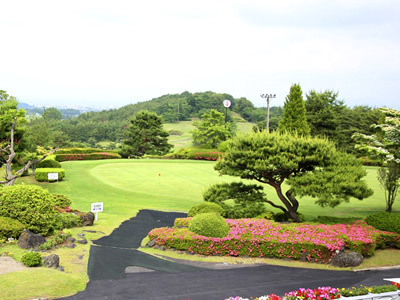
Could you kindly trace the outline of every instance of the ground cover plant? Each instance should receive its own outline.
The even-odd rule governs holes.
[[[155,240],[157,245],[182,250],[187,250],[193,253],[205,255],[240,256],[285,258],[297,260],[304,256],[309,261],[329,263],[334,255],[344,247],[357,252],[367,257],[372,256],[377,248],[385,249],[389,247],[400,248],[400,234],[380,231],[362,222],[356,222],[350,225],[340,224],[330,225],[290,224],[281,224],[267,220],[253,219],[225,219],[230,229],[227,237],[217,238],[197,234],[192,231],[191,218],[183,219],[177,219],[176,224],[177,228],[157,228],[148,233],[149,238]],[[189,224],[189,228],[182,228],[185,224]]]
[[[71,206],[81,211],[89,211],[91,202],[104,202],[104,212],[99,214],[99,219],[91,229],[109,234],[125,220],[134,217],[139,209],[150,209],[179,211],[186,212],[197,203],[203,202],[202,194],[212,184],[237,181],[237,177],[221,176],[213,169],[215,162],[190,160],[126,160],[116,159],[114,160],[82,161],[69,161],[60,163],[68,175],[63,181],[56,183],[38,183],[30,176],[17,179],[16,185],[23,182],[44,187],[54,194],[65,194],[72,200]],[[73,294],[84,289],[87,281],[87,262],[90,244],[80,245],[73,249],[59,248],[51,251],[59,255],[66,272],[61,272],[41,267],[18,272],[0,275],[0,289],[6,299],[22,299],[46,297],[57,298]],[[383,191],[376,178],[376,167],[367,167],[367,183],[374,191],[374,195],[360,202],[354,199],[335,208],[322,208],[315,205],[313,199],[306,197],[302,198],[302,211],[308,221],[320,216],[353,217],[364,218],[370,214],[382,211],[385,207]],[[335,269],[329,265],[311,264],[273,259],[218,257],[202,257],[171,252],[185,259],[223,262],[264,263],[290,266]],[[377,250],[374,257],[366,258],[360,269],[366,264],[370,267],[395,264],[400,264],[399,250],[388,249],[386,250]],[[20,260],[23,253],[16,245],[7,243],[0,246],[0,253],[7,252],[12,253],[15,259]],[[85,233],[88,240],[100,238],[104,234],[96,233]],[[274,191],[267,186],[264,190],[269,198],[275,199]],[[73,236],[81,232],[81,228],[70,228]],[[161,251],[151,248],[141,250],[152,254]],[[400,212],[396,202],[393,207],[394,212]],[[267,210],[279,211],[272,207]],[[168,250],[161,253],[170,255]]]

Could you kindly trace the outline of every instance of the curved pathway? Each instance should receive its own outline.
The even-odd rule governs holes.
[[[343,271],[332,271],[284,267],[268,265],[215,270],[163,260],[136,250],[143,239],[151,229],[158,227],[172,226],[175,218],[187,216],[186,214],[170,212],[163,212],[148,210],[142,210],[133,218],[124,222],[108,236],[95,241],[91,247],[88,268],[89,281],[86,290],[66,299],[175,299],[207,300],[227,298],[231,296],[255,297],[273,293],[280,295],[299,288],[315,288],[319,286],[348,287],[363,285],[379,285],[389,283],[382,278],[400,277],[400,270],[370,271],[357,272]]]

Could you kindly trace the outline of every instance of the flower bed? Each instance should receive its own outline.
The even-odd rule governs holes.
[[[346,288],[339,289],[328,287],[319,287],[315,289],[307,289],[301,288],[298,290],[287,293],[283,297],[273,294],[262,296],[255,298],[250,298],[256,300],[295,300],[299,299],[304,300],[311,300],[336,299],[340,298],[347,299],[371,299],[378,298],[383,296],[387,296],[395,298],[397,297],[399,293],[398,290],[400,287],[393,282],[392,285],[374,286],[369,287],[365,286],[358,288],[344,289]],[[224,300],[250,300],[247,298],[243,298],[239,296],[234,297],[230,297]]]
[[[188,250],[193,253],[205,255],[240,256],[288,258],[296,260],[302,257],[308,261],[323,262],[329,262],[338,250],[344,246],[365,256],[372,256],[376,248],[395,247],[400,249],[400,235],[393,233],[379,231],[363,222],[356,222],[351,225],[338,224],[334,225],[280,224],[268,220],[252,219],[225,219],[231,229],[227,237],[221,238],[214,238],[197,235],[185,228],[157,228],[151,231],[148,235],[150,239],[155,239],[157,245],[182,250]],[[187,226],[191,219],[177,219],[175,226]]]

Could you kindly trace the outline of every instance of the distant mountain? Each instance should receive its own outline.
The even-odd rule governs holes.
[[[101,109],[95,108],[76,106],[77,107],[55,106],[51,106],[56,108],[61,112],[63,120],[64,119],[69,119],[73,117],[77,117],[83,113],[89,112],[93,112],[101,111]],[[46,107],[42,106],[41,107],[28,104],[27,103],[19,102],[18,107],[24,109],[27,113],[27,115],[41,115]]]

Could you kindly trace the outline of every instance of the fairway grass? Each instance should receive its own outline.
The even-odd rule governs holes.
[[[52,193],[68,195],[72,201],[71,207],[83,211],[90,211],[91,202],[104,202],[104,212],[100,213],[93,227],[70,229],[74,236],[86,229],[104,232],[107,236],[124,221],[135,216],[140,209],[187,212],[193,205],[202,201],[202,194],[211,184],[224,182],[239,181],[238,177],[220,176],[214,169],[215,162],[188,160],[159,160],[147,159],[127,160],[120,159],[116,160],[82,161],[63,162],[62,166],[67,171],[64,181],[53,183],[37,183],[32,176],[17,179],[17,183],[35,184],[47,189]],[[41,297],[54,298],[73,294],[84,289],[87,281],[87,262],[90,243],[73,249],[60,248],[51,252],[60,255],[60,265],[65,266],[66,273],[41,267],[18,272],[0,275],[0,290],[6,294],[8,299],[25,299]],[[314,204],[314,200],[310,198],[300,198],[300,210],[309,221],[320,215],[343,217],[365,217],[371,213],[384,211],[385,207],[384,194],[376,178],[376,167],[366,167],[368,174],[366,179],[369,185],[375,192],[373,196],[362,201],[354,199],[335,208],[322,208]],[[371,266],[386,265],[385,252],[377,252],[377,256],[364,260]],[[0,248],[0,252],[12,252],[18,261],[23,251],[15,245],[8,245]],[[273,189],[267,185],[264,190],[270,200],[280,203]],[[267,263],[291,266],[301,266],[295,262],[276,260]],[[98,233],[86,234],[89,241],[97,239],[105,235]],[[389,254],[400,262],[399,250]],[[330,269],[326,265],[312,264],[312,267]],[[396,201],[393,207],[394,212],[399,212],[399,205]],[[33,287],[30,291],[20,286]],[[218,258],[224,260],[233,260],[233,258]],[[277,211],[267,206],[270,210]],[[151,249],[145,251],[151,253]]]

